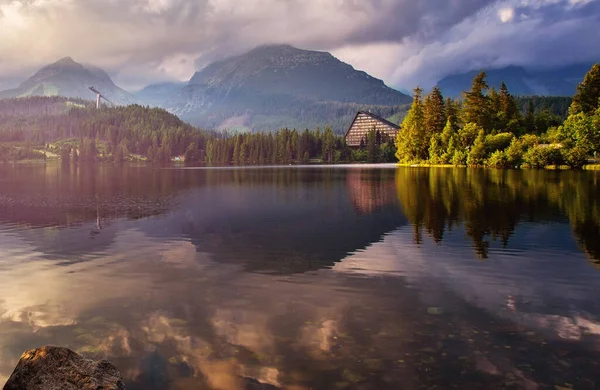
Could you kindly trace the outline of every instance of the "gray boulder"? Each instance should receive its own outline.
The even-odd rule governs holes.
[[[97,361],[89,360],[66,348],[51,346],[46,346],[41,348],[29,350],[23,353],[14,371],[5,385],[3,390],[124,390],[125,388],[120,372],[109,362],[105,360]]]

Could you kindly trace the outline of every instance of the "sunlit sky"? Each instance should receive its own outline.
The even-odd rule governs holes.
[[[288,43],[301,48],[330,51],[339,58],[383,80],[390,86],[407,89],[419,84],[429,86],[448,74],[486,67],[513,65],[552,67],[600,60],[599,32],[600,18],[600,0],[242,0],[0,0],[0,89],[16,85],[44,65],[69,55],[78,62],[96,65],[106,70],[120,86],[134,90],[150,83],[172,80],[187,81],[195,71],[213,60],[241,53],[258,45],[272,43]]]

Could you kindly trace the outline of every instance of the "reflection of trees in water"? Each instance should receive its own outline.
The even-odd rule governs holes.
[[[189,187],[192,183],[183,179],[180,173],[164,170],[130,167],[53,165],[43,166],[0,167],[0,179],[2,183],[0,190],[0,221],[37,226],[57,226],[64,227],[97,220],[99,215],[105,221],[120,217],[136,219],[164,213],[169,208],[172,196],[182,189]]]
[[[457,169],[432,168],[428,169],[399,169],[396,174],[397,194],[406,215],[415,228],[415,242],[421,242],[423,230],[437,242],[442,241],[445,231],[459,224],[463,225],[467,233],[473,240],[475,250],[481,258],[487,258],[489,243],[488,238],[499,240],[506,246],[517,224],[522,221],[557,221],[562,213],[569,218],[574,233],[582,247],[596,262],[600,264],[600,204],[598,186],[598,174],[592,172],[528,171]]]

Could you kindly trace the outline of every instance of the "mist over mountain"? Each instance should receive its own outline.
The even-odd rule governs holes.
[[[375,78],[339,60],[329,53],[297,49],[288,45],[261,46],[242,55],[215,62],[194,74],[189,83],[176,95],[162,103],[163,107],[196,125],[211,128],[235,128],[257,130],[269,130],[285,127],[314,127],[329,124],[339,131],[349,124],[352,116],[359,109],[369,109],[388,116],[400,110],[398,106],[411,103],[410,97],[385,85],[383,81]]]
[[[94,94],[88,89],[91,85],[116,104],[130,104],[139,102],[133,95],[115,85],[106,72],[98,67],[86,66],[76,62],[71,57],[65,57],[56,62],[44,67],[22,83],[17,88],[0,92],[0,98],[8,98],[38,96],[61,96],[71,98],[95,99]]]
[[[513,95],[528,96],[538,95],[543,96],[571,96],[575,93],[577,85],[582,81],[587,71],[591,68],[592,64],[579,64],[551,69],[528,69],[518,66],[510,66],[498,69],[485,70],[487,75],[487,81],[490,87],[499,88],[504,81]],[[456,74],[448,76],[439,81],[438,85],[445,96],[461,97],[463,91],[470,89],[473,78],[481,71],[471,71],[464,73]]]
[[[137,99],[143,104],[151,106],[161,107],[169,100],[177,96],[188,83],[186,82],[162,82],[164,83],[150,84],[134,94]]]

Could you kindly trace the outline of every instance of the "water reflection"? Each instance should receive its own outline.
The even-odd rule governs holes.
[[[505,248],[518,224],[527,222],[546,223],[560,223],[567,217],[578,241],[596,265],[600,264],[600,197],[599,176],[597,172],[566,172],[495,170],[476,170],[434,168],[430,169],[397,169],[397,181],[398,199],[402,203],[404,212],[414,228],[415,242],[422,243],[422,233],[426,232],[435,242],[442,242],[445,233],[462,224],[472,241],[475,251],[482,258],[487,258],[490,244],[489,239],[500,241]]]
[[[107,357],[121,369],[129,389],[281,389],[552,388],[556,386],[592,389],[600,385],[600,304],[597,299],[600,272],[589,265],[579,247],[578,225],[593,220],[595,200],[595,175],[554,173],[498,173],[490,171],[335,168],[277,169],[159,170],[137,168],[64,171],[57,167],[0,167],[0,377],[7,378],[23,349],[46,344],[66,345],[90,357]]]

